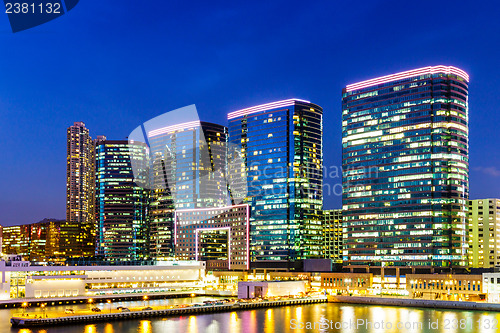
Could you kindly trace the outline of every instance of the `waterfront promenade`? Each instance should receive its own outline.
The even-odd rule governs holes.
[[[90,299],[94,303],[104,303],[108,300],[116,301],[141,300],[145,296],[151,299],[164,298],[175,298],[188,297],[192,294],[199,296],[232,297],[234,296],[232,292],[228,291],[214,290],[203,290],[184,291],[157,292],[153,293],[140,293],[118,294],[97,295],[91,296],[81,296],[58,298],[20,298],[4,300],[0,300],[0,308],[16,308],[20,307],[24,304],[28,304],[30,306],[40,306],[41,304],[52,305],[79,304],[86,304]]]
[[[16,327],[51,326],[55,325],[81,323],[89,323],[103,321],[134,319],[157,317],[176,316],[191,314],[217,312],[237,311],[258,308],[265,308],[306,304],[321,303],[327,302],[326,297],[315,298],[306,297],[302,298],[297,298],[276,300],[248,301],[236,301],[226,302],[216,301],[215,304],[206,305],[196,304],[186,304],[169,306],[139,307],[127,308],[127,310],[112,308],[112,304],[109,305],[109,310],[105,307],[101,312],[95,313],[90,310],[82,310],[72,313],[66,313],[66,311],[52,311],[48,310],[41,313],[35,313],[24,312],[14,314],[11,320],[11,324]]]

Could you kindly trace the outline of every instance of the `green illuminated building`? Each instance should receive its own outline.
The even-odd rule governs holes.
[[[246,180],[246,184],[234,184],[236,188],[230,188],[234,199],[241,199],[251,207],[250,232],[251,268],[264,268],[300,270],[303,259],[323,258],[322,213],[323,194],[322,190],[323,178],[322,108],[308,101],[296,99],[290,99],[256,106],[229,113],[229,143],[238,149],[241,161],[241,166],[234,165],[229,177],[240,173],[238,178]],[[239,192],[244,197],[238,198]],[[246,186],[247,192],[242,190]]]
[[[128,141],[108,140],[104,137],[99,137],[96,141],[96,212],[98,226],[97,231],[97,254],[109,261],[122,261],[131,262],[148,258],[149,236],[149,205],[149,191],[135,185],[129,154],[133,153],[137,162],[139,156],[143,155],[146,163],[146,147],[143,143],[129,144]]]

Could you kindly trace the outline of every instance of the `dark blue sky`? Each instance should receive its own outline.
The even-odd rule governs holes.
[[[454,65],[470,73],[470,136],[471,198],[500,197],[499,111],[500,5],[495,1],[282,1],[217,2],[110,0],[81,0],[79,5],[67,14],[40,27],[14,34],[10,31],[7,16],[0,13],[0,124],[0,178],[0,225],[7,225],[34,222],[46,217],[65,218],[66,128],[75,121],[84,121],[94,137],[101,133],[112,139],[121,139],[142,122],[170,110],[195,103],[202,119],[226,124],[226,113],[240,108],[290,97],[307,99],[324,107],[325,166],[341,167],[341,88],[347,84],[399,71],[436,64]],[[325,208],[341,208],[340,196],[325,196]],[[340,179],[328,179],[331,184],[340,183]]]

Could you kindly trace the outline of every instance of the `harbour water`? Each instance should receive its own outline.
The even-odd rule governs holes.
[[[211,332],[245,333],[262,332],[266,333],[277,332],[289,333],[322,332],[365,332],[369,333],[394,332],[431,332],[454,333],[496,332],[500,330],[500,312],[449,310],[358,305],[352,304],[322,303],[316,304],[275,308],[184,316],[176,318],[157,318],[145,320],[131,320],[59,326],[50,328],[19,329],[11,327],[9,321],[11,315],[20,309],[8,309],[0,310],[0,332],[25,333],[155,333],[161,332],[174,333],[198,333]],[[192,299],[186,298],[142,301],[116,302],[111,305],[114,309],[118,306],[134,306],[168,304],[187,304],[191,302],[200,302],[213,298],[207,297],[196,297]],[[52,307],[46,310],[63,310],[70,307],[76,310],[88,307],[87,305]],[[96,305],[104,311],[108,310],[110,305],[104,303]],[[42,309],[31,308],[29,312],[42,312]]]

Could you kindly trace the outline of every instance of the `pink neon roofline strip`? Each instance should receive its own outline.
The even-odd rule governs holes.
[[[149,137],[167,133],[172,132],[178,130],[194,127],[200,127],[201,125],[200,121],[191,121],[193,122],[188,122],[170,126],[165,127],[148,132]]]
[[[459,76],[463,78],[469,83],[469,75],[464,71],[458,68],[451,66],[441,66],[430,66],[412,70],[393,74],[380,77],[351,84],[346,86],[346,91],[351,91],[368,87],[389,82],[403,79],[426,74],[434,74],[438,73],[453,74]]]
[[[237,117],[254,113],[261,111],[277,108],[281,107],[294,105],[297,101],[298,102],[310,103],[310,101],[298,99],[289,99],[263,104],[247,108],[232,112],[228,114],[228,119],[232,119]]]

